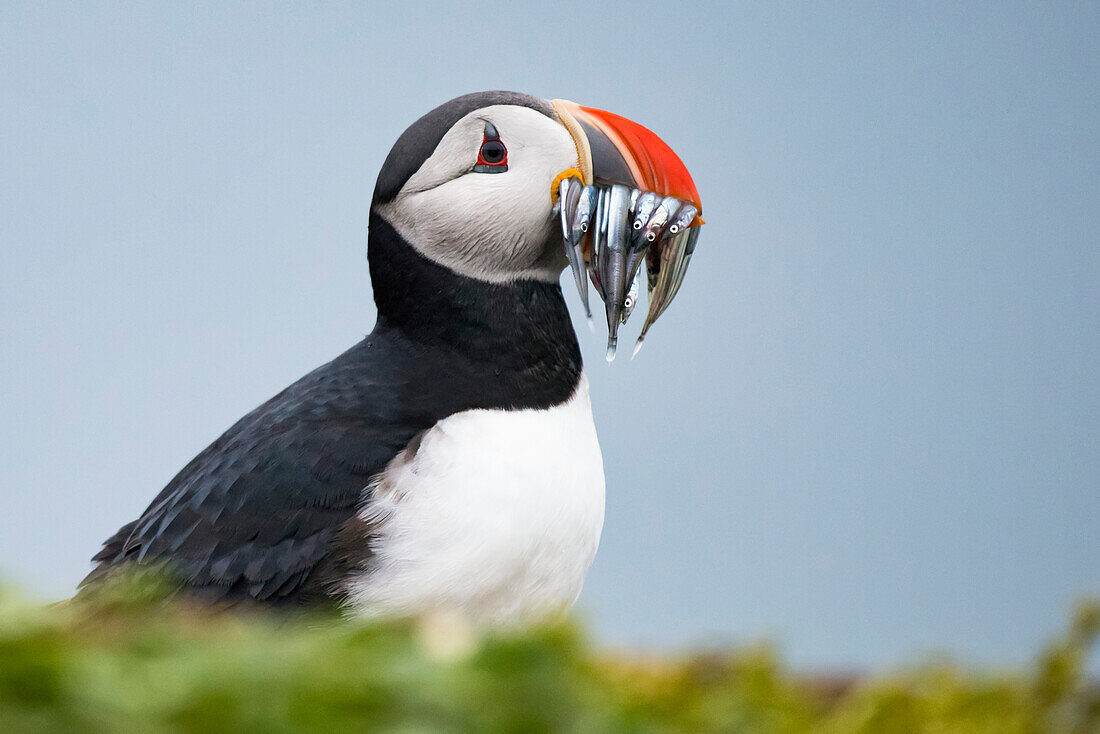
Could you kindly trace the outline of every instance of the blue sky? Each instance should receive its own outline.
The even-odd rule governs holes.
[[[1090,3],[698,4],[500,3],[478,9],[453,5],[80,4],[6,3],[0,9],[0,461],[0,576],[48,600],[69,595],[100,541],[139,512],[182,465],[246,411],[369,332],[374,316],[365,261],[367,209],[378,168],[398,134],[423,112],[460,93],[501,87],[606,108],[652,127],[678,151],[696,177],[708,220],[684,287],[637,360],[603,364],[603,339],[580,329],[608,478],[607,520],[601,549],[579,605],[604,641],[661,646],[773,638],[799,666],[898,665],[942,649],[983,666],[1019,662],[1063,626],[1073,599],[1100,592],[1100,283],[1100,11]]]

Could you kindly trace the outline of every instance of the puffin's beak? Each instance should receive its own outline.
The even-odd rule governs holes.
[[[637,300],[636,274],[640,273],[640,263],[646,261],[649,310],[634,353],[639,349],[649,328],[670,304],[682,282],[702,225],[700,197],[688,169],[673,150],[652,131],[624,117],[564,100],[550,102],[575,142],[580,168],[562,172],[554,181],[550,198],[559,202],[566,252],[587,311],[587,280],[581,270],[587,265],[588,275],[605,304],[609,330],[608,359],[614,357],[619,323],[625,323]]]

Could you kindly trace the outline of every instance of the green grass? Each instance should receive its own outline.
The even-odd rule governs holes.
[[[255,613],[207,613],[166,597],[163,583],[147,574],[114,580],[95,593],[47,608],[30,604],[10,592],[0,591],[0,732],[264,732],[688,732],[923,732],[941,734],[1037,732],[1100,732],[1100,688],[1085,675],[1085,659],[1100,630],[1100,603],[1082,604],[1063,638],[1049,645],[1029,668],[994,674],[940,664],[853,681],[810,679],[790,673],[767,647],[676,657],[621,656],[603,653],[573,625],[479,638],[457,620],[441,618],[391,625],[355,624],[330,616],[282,618]]]

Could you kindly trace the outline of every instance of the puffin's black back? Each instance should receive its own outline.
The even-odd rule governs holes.
[[[579,383],[581,356],[559,285],[527,281],[500,286],[463,277],[422,257],[381,218],[371,214],[369,256],[379,322],[368,337],[331,362],[316,369],[241,419],[192,461],[160,493],[139,519],[122,527],[93,559],[100,563],[85,582],[101,577],[108,569],[132,561],[167,561],[190,586],[217,598],[299,602],[333,593],[342,578],[368,553],[366,532],[355,520],[372,478],[419,433],[451,414],[472,408],[509,409],[548,407],[568,400]]]

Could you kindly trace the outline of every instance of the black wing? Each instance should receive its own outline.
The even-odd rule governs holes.
[[[139,519],[122,527],[93,559],[99,564],[85,582],[101,577],[110,568],[131,561],[166,561],[189,584],[216,598],[295,602],[326,591],[322,570],[342,528],[352,524],[370,481],[416,434],[438,419],[416,408],[416,401],[403,399],[417,370],[401,369],[400,346],[373,335],[337,359],[311,373],[240,420],[188,464],[155,499]]]

